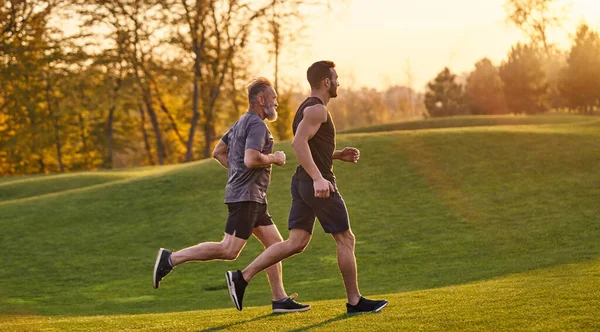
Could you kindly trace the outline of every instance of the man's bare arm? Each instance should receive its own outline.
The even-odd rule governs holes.
[[[357,163],[360,158],[360,151],[357,149],[353,147],[347,147],[342,150],[335,150],[333,154],[332,159],[336,159],[344,161],[349,162]]]
[[[284,165],[286,160],[286,156],[282,151],[278,151],[272,154],[264,154],[257,150],[253,149],[246,149],[244,157],[244,164],[249,168],[259,168],[268,166],[272,164],[276,164],[280,166]]]
[[[320,127],[321,124],[327,121],[327,109],[322,105],[316,105],[305,108],[304,115],[297,128],[296,133],[292,141],[292,145],[297,156],[298,161],[314,181],[322,176],[313,160],[308,143],[308,142],[316,133]]]
[[[213,158],[219,162],[223,167],[228,168],[227,154],[228,146],[223,140],[219,140],[219,141],[215,147],[212,154]]]
[[[293,147],[299,162],[312,179],[315,191],[315,196],[324,198],[329,197],[330,191],[334,191],[333,185],[328,181],[324,179],[321,173],[318,169],[311,154],[308,140],[312,138],[320,128],[321,124],[327,121],[327,110],[325,106],[321,105],[316,105],[305,108],[302,121],[298,125],[296,133],[292,142]]]

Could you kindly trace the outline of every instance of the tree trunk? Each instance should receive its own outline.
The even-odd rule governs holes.
[[[181,135],[178,128],[176,120],[174,119],[166,105],[162,99],[158,85],[152,76],[150,72],[144,72],[149,81],[150,86],[149,89],[153,87],[157,102],[158,101],[160,108],[167,116],[170,122],[175,133],[179,139],[183,146],[187,144],[184,139]]]
[[[65,170],[62,158],[62,146],[60,140],[60,129],[58,123],[57,115],[54,113],[58,111],[58,102],[56,102],[57,109],[55,110],[52,109],[52,99],[50,95],[52,89],[50,81],[50,75],[51,74],[47,73],[46,80],[47,85],[46,86],[46,101],[49,113],[52,119],[55,141],[55,145],[57,153],[57,158],[59,165],[59,169],[62,174]]]
[[[116,107],[116,105],[112,105],[110,109],[109,108],[109,112],[107,120],[107,143],[108,147],[107,164],[110,169],[114,168],[114,149],[113,128],[114,114]]]
[[[190,127],[186,149],[186,154],[185,161],[189,162],[193,160],[193,147],[195,134],[198,123],[200,116],[199,109],[199,85],[201,77],[200,64],[200,59],[197,53],[194,65],[194,70],[195,72],[193,86],[193,114]]]
[[[113,128],[114,120],[114,114],[116,109],[119,96],[119,91],[121,87],[122,81],[122,73],[123,69],[121,66],[119,76],[116,80],[116,84],[113,89],[113,94],[111,98],[111,106],[108,113],[106,134],[107,136],[108,153],[106,163],[107,166],[112,169],[114,168],[114,132]]]
[[[145,55],[142,51],[138,60],[138,51],[137,44],[134,43],[134,52],[132,62],[134,74],[145,104],[155,135],[158,161],[159,165],[164,165],[166,153],[157,115],[152,104],[153,100],[152,92],[151,79],[148,75],[148,71],[145,66]],[[136,27],[133,31],[136,42],[139,41],[138,30],[138,22],[134,19]],[[144,74],[144,76],[140,76],[140,72]]]
[[[215,76],[220,76],[216,84],[212,87],[210,95],[210,101],[208,106],[204,108],[204,114],[205,118],[204,131],[205,143],[204,154],[204,158],[209,158],[211,155],[211,146],[215,136],[214,131],[213,115],[214,109],[216,102],[220,95],[221,89],[226,75],[229,71],[229,64],[231,63],[233,55],[233,47],[229,52],[229,56],[221,69],[220,73],[217,72]]]
[[[45,164],[42,157],[40,156],[38,160],[38,162],[40,166],[41,173],[45,173],[45,168],[46,170]]]
[[[200,117],[199,107],[200,91],[200,87],[202,76],[201,68],[202,54],[206,40],[205,37],[206,30],[203,22],[206,15],[206,10],[204,1],[197,0],[195,4],[195,9],[193,12],[186,4],[184,0],[182,2],[186,11],[186,18],[189,26],[192,39],[194,55],[194,71],[192,116],[186,148],[185,162],[189,162],[192,161],[194,157],[193,148],[195,135]],[[191,15],[192,11],[194,14],[193,18]]]
[[[152,98],[151,93],[148,88],[143,96],[147,111],[153,128],[156,139],[156,145],[158,161],[159,165],[164,165],[166,154],[165,148],[164,146],[163,139],[158,120],[156,112],[154,110],[152,103]]]
[[[233,64],[231,65],[230,76],[232,86],[231,93],[231,98],[235,113],[236,117],[240,112],[240,107],[241,107],[238,102],[236,96],[237,89],[235,81],[235,74],[236,68]]]
[[[164,165],[166,156],[165,148],[164,145],[161,131],[160,130],[158,120],[155,112],[150,102],[147,105],[147,109],[150,120],[152,124],[156,139],[156,143],[158,162],[159,165]]]
[[[277,92],[278,90],[278,80],[279,66],[279,62],[280,44],[281,40],[279,28],[279,22],[275,22],[275,16],[273,24],[274,24],[273,30],[274,44],[275,66],[275,71],[274,75],[275,75],[274,87]]]
[[[212,121],[207,120],[207,121],[204,126],[204,137],[205,141],[204,158],[209,158],[211,155],[211,144],[214,138]]]
[[[225,67],[217,86],[212,88],[211,95],[211,99],[209,105],[205,108],[204,113],[205,117],[204,132],[205,144],[203,157],[208,159],[211,155],[211,146],[215,136],[214,132],[215,130],[213,120],[213,114],[216,101],[220,94],[220,87],[222,86],[226,72],[229,70]]]
[[[29,118],[31,122],[31,151],[34,156],[37,155],[38,159],[38,163],[40,167],[39,173],[44,174],[46,173],[46,166],[43,159],[44,157],[42,153],[38,154],[38,129],[36,120],[36,116],[32,116],[32,110],[28,109]],[[21,159],[22,154],[18,152],[18,148],[11,151],[15,157],[15,165],[21,165],[22,157]],[[18,166],[21,168],[20,173],[27,173],[27,167]]]
[[[80,114],[79,112],[78,117],[80,128],[80,133],[83,145],[84,159],[85,169],[86,167],[86,170],[89,165],[89,157],[88,142],[88,138],[85,131],[85,122],[83,117],[81,113]]]
[[[141,128],[143,136],[144,144],[147,155],[151,165],[155,165],[155,163],[154,159],[152,155],[151,149],[148,136],[145,127],[145,112],[143,107],[141,103],[138,103],[138,105],[141,117]]]
[[[60,140],[60,136],[59,132],[60,130],[58,125],[58,121],[56,116],[52,115],[52,119],[54,130],[57,155],[59,166],[60,172],[63,173],[65,172],[64,165],[62,159],[62,146]]]
[[[278,89],[278,81],[279,63],[279,43],[277,43],[275,54],[275,78],[274,87],[277,92]]]

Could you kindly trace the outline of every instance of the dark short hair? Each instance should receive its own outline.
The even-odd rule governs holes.
[[[332,79],[332,74],[330,69],[335,67],[335,63],[331,61],[325,60],[323,61],[319,61],[314,63],[308,68],[307,73],[307,79],[310,84],[311,88],[319,88],[322,81],[327,78]]]
[[[265,91],[268,87],[272,87],[272,84],[267,78],[263,77],[257,77],[252,80],[247,86],[248,100],[250,104],[254,103],[256,100],[257,95],[261,92]]]

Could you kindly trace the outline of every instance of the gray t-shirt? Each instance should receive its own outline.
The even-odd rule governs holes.
[[[228,145],[228,181],[226,187],[226,192],[225,203],[231,203],[247,201],[252,201],[260,203],[266,203],[266,191],[270,182],[271,170],[271,165],[261,168],[247,168],[244,163],[245,149],[254,149],[264,154],[268,154],[272,153],[273,145],[273,138],[264,121],[259,115],[249,110],[238,119],[221,139]]]

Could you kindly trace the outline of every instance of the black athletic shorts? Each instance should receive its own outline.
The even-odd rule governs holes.
[[[292,204],[288,221],[288,229],[302,229],[312,234],[316,217],[326,233],[337,233],[349,230],[349,218],[345,203],[334,181],[331,181],[335,189],[335,192],[330,192],[329,198],[319,198],[314,196],[313,180],[302,180],[293,175],[291,183]]]
[[[247,240],[252,234],[255,227],[272,225],[273,223],[272,217],[268,213],[267,204],[250,201],[243,201],[245,202],[227,203],[229,212],[225,230],[226,234],[234,235],[239,238]]]

